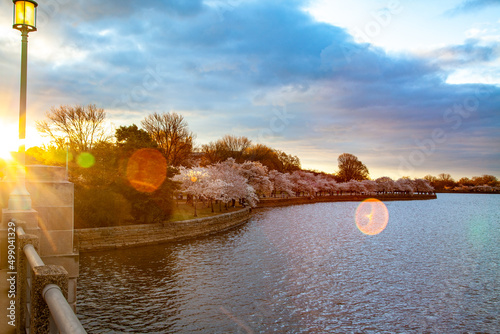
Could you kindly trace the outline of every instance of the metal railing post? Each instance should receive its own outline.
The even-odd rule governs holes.
[[[26,333],[26,328],[29,328],[30,315],[28,314],[29,310],[27,304],[31,301],[26,297],[29,292],[28,280],[30,278],[28,273],[32,270],[24,251],[24,247],[28,245],[34,249],[38,248],[39,244],[39,240],[37,236],[33,235],[25,234],[22,228],[19,228],[16,234],[17,238],[16,244],[17,248],[17,284],[16,299],[17,309],[19,313],[17,319],[16,327],[17,333]]]
[[[25,234],[22,224],[16,223],[16,246],[18,263],[17,268],[18,275],[16,297],[17,309],[19,313],[16,325],[16,333],[57,333],[86,334],[86,332],[67,301],[68,289],[68,273],[62,266],[52,265],[46,265],[40,257],[37,251],[39,244],[39,238],[34,235]]]

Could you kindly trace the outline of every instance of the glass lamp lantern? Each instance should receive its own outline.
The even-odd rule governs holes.
[[[36,1],[30,0],[22,0],[24,1],[17,0],[13,0],[14,5],[13,22],[13,28],[21,31],[26,30],[29,32],[37,30],[36,26],[37,8],[38,5]]]

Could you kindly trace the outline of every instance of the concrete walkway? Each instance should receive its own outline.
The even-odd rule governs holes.
[[[7,309],[9,305],[11,299],[8,297],[9,283],[7,280],[7,270],[0,270],[0,333],[7,334],[11,334],[15,333],[15,327],[8,325],[8,323],[10,320],[7,316],[9,311]]]

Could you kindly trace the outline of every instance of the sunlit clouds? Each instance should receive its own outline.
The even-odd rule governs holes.
[[[298,156],[306,168],[335,172],[336,156],[349,151],[367,163],[374,177],[386,175],[399,179],[400,160],[406,159],[439,128],[446,132],[447,140],[437,145],[421,164],[412,166],[411,177],[448,172],[457,178],[467,175],[500,173],[498,148],[491,148],[491,143],[500,143],[499,125],[500,89],[500,26],[495,1],[381,1],[357,0],[343,3],[323,0],[303,1],[226,0],[154,1],[149,2],[77,0],[70,2],[57,1],[57,5],[39,4],[39,30],[29,38],[28,122],[27,145],[34,145],[32,125],[54,106],[95,104],[104,109],[114,126],[137,124],[150,113],[176,112],[182,114],[197,137],[195,146],[202,145],[228,134],[242,136]],[[20,50],[20,35],[10,27],[12,3],[1,2],[0,18],[5,22],[0,28],[0,68],[4,80],[0,81],[1,120],[17,123]],[[473,96],[476,89],[487,89],[490,93],[457,128],[446,120],[445,111]],[[474,8],[473,15],[463,8]]]

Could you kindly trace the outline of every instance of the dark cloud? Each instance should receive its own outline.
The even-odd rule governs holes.
[[[490,63],[499,59],[499,44],[468,40],[461,45],[448,46],[423,56],[386,54],[382,49],[366,44],[358,44],[344,29],[315,21],[302,10],[303,1],[240,1],[223,7],[205,4],[200,1],[113,1],[99,2],[92,0],[60,7],[40,31],[47,38],[52,38],[64,57],[56,63],[52,59],[38,60],[32,73],[31,92],[38,101],[48,101],[46,108],[63,103],[95,103],[109,111],[114,118],[137,123],[149,113],[175,110],[184,114],[199,138],[216,138],[228,133],[248,136],[257,141],[289,147],[315,147],[308,152],[356,153],[369,157],[374,164],[383,165],[377,157],[397,167],[399,157],[405,158],[425,140],[431,140],[434,129],[441,129],[447,136],[447,141],[437,145],[436,152],[419,168],[440,166],[444,161],[451,164],[464,162],[456,157],[457,150],[464,150],[472,160],[480,156],[491,171],[492,161],[497,161],[500,141],[499,127],[500,87],[492,85],[449,85],[446,78],[459,66]],[[0,55],[9,51],[0,44]],[[290,116],[283,118],[283,107]],[[68,47],[76,56],[68,56]],[[477,161],[467,163],[471,169]]]

